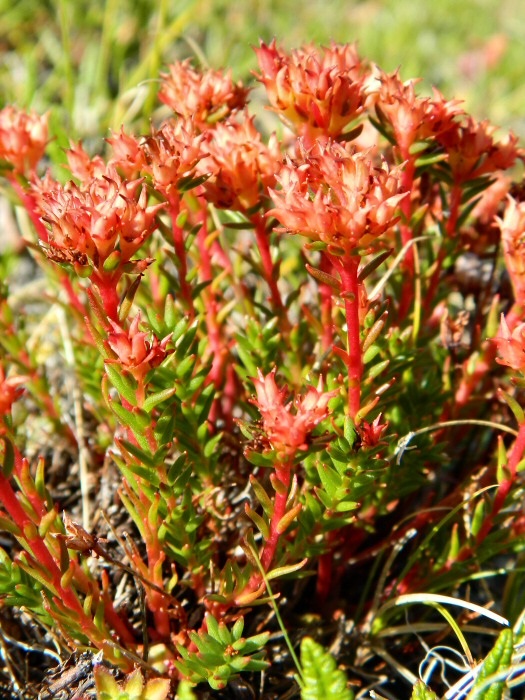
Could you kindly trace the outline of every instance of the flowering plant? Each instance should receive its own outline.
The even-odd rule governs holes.
[[[19,301],[14,277],[2,286],[0,300],[0,524],[4,532],[0,554],[0,605],[24,640],[63,659],[83,650],[94,665],[93,685],[74,697],[207,697],[205,688],[245,687],[256,697],[364,698],[375,687],[396,698],[400,684],[381,669],[385,662],[413,687],[412,698],[433,698],[447,690],[424,654],[456,636],[471,667],[461,672],[444,697],[478,697],[494,675],[494,694],[523,681],[523,603],[516,594],[523,582],[520,562],[523,548],[524,366],[523,189],[511,181],[524,154],[513,134],[498,139],[494,126],[465,115],[456,101],[418,95],[415,84],[361,60],[354,46],[307,47],[288,53],[272,42],[255,50],[271,110],[283,120],[274,134],[262,134],[248,108],[249,89],[223,71],[200,71],[186,60],[163,71],[159,93],[166,118],[143,135],[115,132],[91,156],[78,141],[67,150],[68,182],[40,162],[51,139],[49,119],[8,107],[0,112],[0,173],[29,217],[18,252],[31,251],[39,291],[34,299]],[[456,621],[444,606],[461,604],[470,613]],[[7,669],[16,688],[27,681],[10,663]],[[46,320],[46,334],[30,312],[30,301]],[[503,594],[490,578],[496,572],[505,579]],[[419,671],[414,659],[414,643],[421,643]],[[409,604],[416,610],[408,619],[398,611]],[[282,626],[290,651],[274,633]],[[491,652],[490,637],[504,628]],[[37,420],[46,438],[35,436]],[[324,647],[330,644],[341,668]]]

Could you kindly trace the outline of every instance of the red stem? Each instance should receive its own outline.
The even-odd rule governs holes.
[[[498,487],[493,503],[491,512],[484,521],[476,539],[478,545],[486,538],[493,526],[495,518],[503,507],[506,499],[515,481],[517,472],[517,467],[525,451],[525,423],[520,425],[517,438],[508,461],[506,468],[508,476],[501,481]]]
[[[359,291],[358,274],[359,258],[347,256],[342,262],[336,263],[339,269],[345,306],[347,329],[347,349],[346,360],[349,383],[349,415],[354,420],[360,408],[361,388],[361,381],[363,369],[360,336],[359,307]]]
[[[332,298],[333,292],[330,285],[320,282],[319,285],[319,293],[320,297],[322,333],[321,342],[322,351],[325,352],[331,348],[333,344],[333,332],[332,309],[333,303]],[[320,269],[328,274],[332,273],[332,266],[328,257],[322,254],[320,265]]]
[[[269,571],[270,567],[272,563],[281,533],[278,530],[278,524],[284,516],[286,512],[286,505],[290,483],[291,469],[287,466],[278,466],[275,473],[277,479],[283,486],[282,492],[276,492],[274,509],[271,520],[270,527],[270,535],[267,541],[265,542],[261,556],[261,563],[265,572]]]
[[[220,326],[217,321],[218,305],[213,289],[209,285],[203,292],[203,299],[206,310],[206,318],[207,336],[209,343],[210,353],[212,357],[212,367],[208,379],[219,389],[224,378],[224,365],[229,353],[223,342]],[[201,227],[197,235],[197,244],[199,249],[200,259],[199,264],[202,281],[213,281],[213,272],[209,248],[206,241],[207,235],[206,212],[202,209]]]
[[[446,232],[449,238],[453,239],[457,233],[456,228],[460,210],[462,190],[459,184],[454,184],[451,190],[450,200],[449,215],[446,225]],[[432,309],[435,296],[441,274],[442,266],[447,254],[445,248],[441,245],[436,262],[436,267],[430,280],[427,292],[424,302],[424,307],[427,312]]]
[[[62,602],[84,620],[84,625],[88,619],[91,626],[93,621],[86,617],[82,607],[74,593],[61,585],[61,572],[43,540],[38,534],[37,527],[25,512],[17,498],[7,478],[0,471],[0,500],[12,520],[21,531],[20,537],[29,545],[31,555],[38,564],[44,568],[50,576],[50,583],[55,589]],[[35,537],[30,533],[35,532]]]
[[[15,175],[11,175],[9,178],[10,183],[17,194],[29,216],[36,230],[38,237],[42,242],[47,243],[49,239],[48,231],[41,220],[37,212],[37,208],[34,196],[25,190]]]
[[[91,275],[91,282],[99,291],[105,313],[107,314],[107,317],[118,323],[118,309],[120,302],[120,298],[117,291],[117,287],[121,274],[115,273],[109,275],[95,271]]]
[[[408,249],[401,265],[404,275],[398,313],[400,320],[404,319],[408,313],[413,300],[413,280],[415,272],[413,247],[411,245]],[[401,176],[401,191],[406,192],[412,192],[414,183],[415,167],[415,158],[409,154],[408,149],[402,149],[401,158],[406,164]],[[400,208],[403,215],[404,219],[400,227],[402,247],[413,239],[413,234],[410,224],[410,220],[412,211],[411,196],[405,196],[400,203]]]
[[[255,232],[256,240],[262,263],[264,277],[270,289],[270,294],[272,303],[278,314],[286,325],[287,329],[289,326],[284,306],[276,280],[277,278],[278,267],[272,261],[267,231],[266,231],[264,218],[258,214],[252,216],[252,222],[255,227]]]
[[[489,340],[482,344],[480,353],[473,370],[468,372],[469,359],[465,361],[462,379],[455,394],[454,405],[455,415],[458,410],[467,404],[472,394],[480,382],[488,373],[492,369],[497,353],[497,345]],[[519,305],[515,303],[505,317],[506,322],[511,332],[515,327],[523,318],[523,308]]]
[[[177,219],[180,213],[180,204],[178,196],[171,194],[168,201],[170,215],[172,223],[172,230],[174,249],[178,259],[179,267],[179,278],[181,293],[190,314],[190,318],[193,319],[195,315],[191,288],[187,281],[188,267],[184,236],[184,230],[177,223]]]

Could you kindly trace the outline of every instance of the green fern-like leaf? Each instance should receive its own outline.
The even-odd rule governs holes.
[[[307,636],[301,642],[301,661],[304,686],[301,691],[301,700],[353,700],[354,694],[347,686],[347,679],[345,673],[337,668],[335,659],[322,646]]]

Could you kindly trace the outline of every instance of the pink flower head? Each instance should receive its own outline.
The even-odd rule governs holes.
[[[525,202],[518,202],[510,196],[502,218],[497,219],[501,232],[502,245],[506,264],[513,286],[516,301],[520,306],[525,306]]]
[[[198,129],[204,130],[218,121],[226,118],[235,111],[245,108],[249,89],[244,87],[241,82],[234,83],[229,70],[224,75],[222,71],[209,70],[202,72],[193,68],[188,60],[169,65],[169,73],[161,73],[162,85],[159,94],[160,100],[166,104],[178,115],[187,119],[191,118]]]
[[[334,43],[320,51],[312,45],[288,54],[277,48],[274,40],[269,46],[262,42],[259,49],[255,49],[261,71],[257,78],[265,85],[271,106],[288,123],[311,144],[317,138],[336,138],[342,134],[345,128],[362,113],[366,99],[366,84],[368,76],[354,45],[339,45]]]
[[[197,171],[202,174],[211,173],[211,177],[206,180],[203,185],[207,200],[219,208],[245,211],[257,205],[269,187],[275,185],[275,174],[282,162],[282,158],[276,138],[272,137],[267,147],[263,142],[261,136],[255,127],[252,118],[247,117],[242,123],[231,121],[220,123],[211,131],[206,134],[203,150],[207,155],[200,161]]]
[[[166,347],[171,338],[171,334],[160,341],[150,332],[143,332],[139,330],[140,316],[138,313],[133,320],[128,330],[122,329],[115,321],[109,320],[113,330],[108,335],[107,344],[116,355],[115,359],[106,359],[106,363],[119,365],[133,376],[139,383],[143,383],[145,377],[149,371],[162,363],[168,353]]]
[[[318,144],[309,152],[303,152],[303,162],[289,159],[280,170],[277,180],[281,186],[281,190],[271,190],[270,193],[276,205],[268,214],[274,216],[290,233],[300,233],[312,239],[326,243],[333,248],[349,253],[358,246],[368,249],[374,241],[398,221],[397,211],[399,201],[409,194],[400,192],[400,169],[396,167],[389,170],[385,162],[378,168],[371,160],[368,153],[351,153],[336,142],[327,145]]]
[[[290,402],[286,402],[288,393],[286,387],[279,389],[275,381],[275,368],[266,376],[258,369],[258,377],[253,379],[257,396],[250,401],[257,406],[262,418],[263,428],[272,449],[276,450],[280,458],[285,462],[293,459],[298,450],[305,450],[308,445],[308,436],[317,425],[328,416],[328,401],[338,394],[338,390],[323,393],[323,382],[321,377],[317,387],[309,386],[306,394]]]
[[[396,142],[399,147],[404,159],[408,156],[410,147],[417,141],[427,139],[445,133],[456,125],[456,117],[464,112],[459,107],[460,102],[456,100],[448,101],[435,89],[433,98],[427,97],[419,97],[415,91],[415,81],[402,82],[397,71],[390,75],[380,72],[379,76],[380,86],[377,93],[376,104],[381,116],[385,117],[392,126]]]
[[[147,206],[148,195],[146,189],[140,187],[142,180],[123,181],[114,169],[108,168],[108,175],[93,178],[81,188],[71,182],[65,187],[58,185],[54,189],[40,193],[40,203],[43,220],[51,226],[48,255],[58,260],[76,261],[82,264],[89,263],[100,269],[113,250],[120,250],[121,262],[128,262],[156,227],[156,216],[163,204]]]
[[[167,121],[158,129],[153,129],[151,135],[142,140],[141,146],[145,160],[144,170],[151,175],[154,187],[167,197],[176,188],[181,179],[191,174],[202,155],[200,145],[203,137],[196,133],[193,122],[180,120],[175,122]]]
[[[0,111],[0,160],[5,160],[12,166],[17,173],[28,175],[35,171],[37,164],[43,156],[48,140],[48,115],[38,115],[33,112],[28,113],[11,106],[7,106]]]
[[[525,371],[525,323],[518,324],[511,332],[506,322],[505,318],[502,313],[498,337],[491,339],[496,343],[498,352],[500,356],[495,360],[500,364],[505,365],[517,371],[521,372]]]

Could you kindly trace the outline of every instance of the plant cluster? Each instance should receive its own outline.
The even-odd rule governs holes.
[[[72,654],[88,653],[94,669],[75,698],[193,698],[241,687],[253,697],[366,698],[371,690],[396,698],[398,675],[415,698],[501,697],[524,681],[523,599],[525,403],[525,193],[515,174],[523,155],[516,138],[464,113],[458,101],[417,95],[416,84],[365,62],[353,45],[309,46],[287,53],[273,42],[256,48],[259,69],[255,75],[282,124],[278,134],[263,134],[248,107],[250,88],[234,81],[230,72],[196,69],[188,60],[169,66],[159,80],[165,120],[152,123],[149,133],[112,132],[95,155],[73,141],[62,163],[44,159],[51,136],[48,117],[7,106],[0,113],[0,172],[18,217],[20,237],[1,262],[4,280],[0,292],[0,607],[9,619],[1,644],[13,693],[30,684],[17,659],[21,649],[63,661]],[[36,280],[23,286],[15,280],[21,259],[38,269]],[[464,609],[456,619],[448,607]]]

